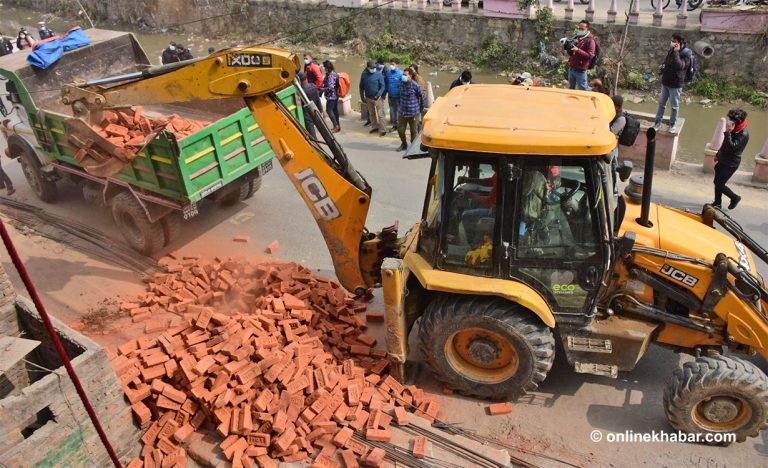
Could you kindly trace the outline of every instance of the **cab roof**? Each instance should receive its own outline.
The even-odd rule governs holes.
[[[422,142],[426,147],[484,153],[507,154],[540,155],[596,156],[609,153],[615,146],[618,140],[608,127],[615,114],[613,102],[608,96],[601,93],[550,88],[501,85],[470,84],[456,87],[444,96],[436,100],[424,119]]]

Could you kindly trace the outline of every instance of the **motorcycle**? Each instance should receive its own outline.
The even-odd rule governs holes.
[[[687,11],[693,11],[702,6],[704,0],[687,0]],[[651,0],[651,4],[652,8],[656,9],[656,1],[664,1],[663,5],[663,9],[666,9],[670,5],[671,0]],[[683,0],[675,0],[677,9],[679,9],[682,4]]]

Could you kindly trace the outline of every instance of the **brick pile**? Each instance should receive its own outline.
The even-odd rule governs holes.
[[[386,453],[352,437],[357,432],[369,441],[388,442],[392,439],[391,424],[408,425],[408,410],[433,421],[440,411],[437,401],[415,386],[404,386],[387,374],[386,352],[375,348],[376,339],[364,333],[366,322],[360,314],[366,311],[366,304],[358,303],[337,282],[312,275],[308,269],[293,263],[252,264],[242,260],[220,259],[208,262],[175,254],[160,261],[167,271],[145,279],[150,289],[140,301],[122,306],[136,319],[148,321],[147,330],[164,331],[155,339],[144,337],[120,345],[111,361],[144,434],[142,456],[131,461],[130,468],[184,466],[186,458],[184,443],[194,431],[214,431],[222,438],[218,448],[233,466],[277,467],[277,462],[311,461],[315,467],[381,466]],[[152,319],[159,311],[170,311],[180,316],[171,323]],[[415,445],[415,456],[424,456],[422,443]]]
[[[163,127],[176,135],[177,139],[181,139],[208,126],[210,122],[185,119],[175,114],[166,117],[156,118],[151,118],[144,116],[142,106],[137,106],[130,109],[110,111],[104,111],[101,122],[92,124],[90,128],[113,144],[120,147],[140,147],[144,146],[146,138]]]

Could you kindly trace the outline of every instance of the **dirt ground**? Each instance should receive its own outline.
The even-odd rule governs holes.
[[[487,402],[444,393],[421,362],[417,341],[411,336],[410,381],[439,396],[449,422],[479,436],[497,439],[511,454],[539,466],[622,466],[669,465],[690,467],[757,466],[768,465],[768,436],[723,448],[681,443],[606,443],[607,433],[670,431],[661,406],[663,383],[685,357],[654,346],[633,371],[612,379],[575,373],[559,355],[549,376],[538,390],[515,402],[512,414],[492,417],[486,415]],[[2,219],[10,224],[11,235],[50,312],[107,348],[143,334],[143,324],[134,324],[115,307],[122,301],[130,301],[145,290],[139,272],[146,261],[138,255],[128,261],[120,236],[105,209],[95,209],[86,203],[72,184],[60,183],[60,200],[48,206],[36,200],[23,179],[18,164],[4,159],[3,165],[16,184],[17,192],[12,199],[61,217],[59,222],[0,204]],[[255,259],[265,257],[264,248],[275,238],[282,244],[276,256],[316,268],[318,274],[332,276],[330,259],[309,213],[279,167],[266,177],[261,191],[252,199],[231,208],[216,210],[204,205],[198,218],[185,224],[183,236],[171,244],[170,249],[203,256],[242,256]],[[376,191],[368,224],[374,229],[399,219],[401,230],[418,219],[428,166],[426,161],[404,161],[392,150],[399,144],[394,137],[370,138],[358,121],[345,119],[340,139],[359,170],[367,176]],[[675,171],[657,175],[655,197],[657,201],[693,208],[708,200],[712,190],[708,176]],[[753,188],[737,187],[745,199],[735,216],[760,243],[768,244],[768,224],[765,220],[765,191]],[[64,221],[84,225],[102,234],[110,242],[99,248],[77,236]],[[0,256],[20,294],[26,293],[5,251]],[[233,237],[246,232],[253,239],[247,244],[231,242]],[[383,343],[383,326],[375,325],[369,331]],[[381,310],[381,296],[378,292],[370,309]],[[590,437],[596,429],[604,436],[602,442],[593,442]]]

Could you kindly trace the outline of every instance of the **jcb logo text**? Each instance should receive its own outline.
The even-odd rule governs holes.
[[[661,269],[661,273],[670,277],[688,286],[693,287],[698,283],[699,279],[688,274],[669,265],[665,264]]]
[[[329,196],[326,190],[311,168],[309,168],[294,175],[299,183],[304,193],[313,204],[320,217],[325,220],[331,220],[339,217],[340,213],[334,202]]]

